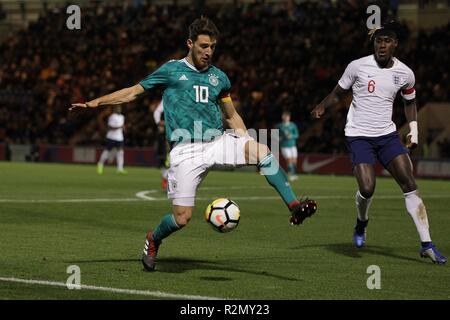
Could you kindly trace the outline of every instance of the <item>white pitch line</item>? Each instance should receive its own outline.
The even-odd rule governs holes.
[[[193,295],[177,294],[159,291],[138,290],[132,289],[122,289],[118,288],[104,287],[88,285],[80,285],[79,287],[83,290],[103,291],[106,292],[116,293],[133,295],[150,296],[158,298],[178,299],[195,300],[226,300],[226,299],[217,297],[203,296]],[[62,282],[46,281],[42,280],[38,280],[22,279],[10,277],[11,278],[0,277],[0,281],[6,282],[21,283],[35,285],[41,285],[50,286],[63,287],[67,288],[67,284]]]
[[[155,189],[151,190],[146,190],[138,192],[134,195],[138,198],[145,200],[155,200],[155,198],[153,197],[148,196],[147,194],[152,193],[156,193],[159,191],[158,190],[153,190]]]
[[[96,198],[86,199],[0,199],[0,203],[75,203],[108,202],[128,202],[151,201],[168,201],[170,200],[166,197],[161,198],[148,197],[144,198],[104,198],[94,199]],[[231,199],[241,201],[266,200],[276,200],[281,198],[278,196],[267,196],[263,197],[259,196],[237,196],[239,197],[230,196]],[[354,196],[318,196],[310,195],[309,198],[316,200],[345,200],[354,199]],[[375,195],[374,198],[383,200],[394,199],[401,199],[404,197],[400,195],[381,195],[379,196]],[[425,199],[445,199],[450,198],[450,195],[445,194],[439,195],[421,195]],[[209,197],[196,197],[196,200],[202,201],[206,201],[214,199],[214,195]]]

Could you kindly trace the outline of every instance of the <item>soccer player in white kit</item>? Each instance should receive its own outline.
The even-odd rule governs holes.
[[[319,118],[324,114],[325,110],[336,102],[340,96],[352,89],[353,97],[347,116],[345,131],[346,140],[353,166],[353,171],[358,183],[359,189],[356,193],[357,220],[353,235],[353,241],[356,247],[360,248],[365,245],[368,220],[368,211],[375,188],[375,173],[374,166],[376,159],[390,172],[404,193],[406,208],[415,223],[421,242],[420,256],[430,258],[435,263],[445,263],[448,259],[438,252],[431,240],[427,215],[425,206],[419,194],[413,173],[413,167],[407,150],[401,142],[392,118],[393,102],[399,90],[404,100],[405,110],[405,115],[410,127],[406,145],[410,149],[414,149],[418,143],[417,110],[415,98],[416,93],[414,88],[415,78],[412,70],[393,56],[397,44],[398,25],[392,21],[375,30],[372,36],[374,43],[374,54],[353,61],[349,64],[334,90],[318,105],[311,111],[312,117]]]
[[[111,150],[115,148],[116,150],[116,165],[118,174],[125,174],[128,172],[124,168],[124,152],[123,148],[124,144],[124,138],[123,129],[125,122],[125,118],[123,114],[121,114],[121,106],[116,106],[113,113],[109,116],[108,121],[108,131],[106,137],[106,147],[103,151],[97,164],[97,173],[102,175],[104,167],[104,163],[108,160]]]

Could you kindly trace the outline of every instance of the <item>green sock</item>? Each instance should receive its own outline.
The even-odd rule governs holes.
[[[159,224],[155,229],[152,236],[152,240],[156,241],[160,241],[181,228],[176,222],[173,214],[169,213],[163,217]]]
[[[279,164],[275,157],[270,153],[264,158],[259,162],[258,167],[260,171],[265,177],[270,185],[276,189],[285,203],[289,208],[298,203],[298,201],[288,181],[286,174]]]

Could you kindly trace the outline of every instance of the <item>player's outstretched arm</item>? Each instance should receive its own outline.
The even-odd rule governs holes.
[[[95,108],[100,106],[113,105],[117,105],[129,102],[134,100],[145,92],[144,88],[139,84],[137,85],[119,90],[112,93],[95,99],[84,103],[76,103],[72,104],[69,110],[76,108]]]
[[[404,99],[404,104],[405,116],[408,123],[409,123],[410,131],[407,136],[406,147],[412,150],[416,148],[418,144],[418,135],[417,112],[417,108],[416,99],[408,100]]]
[[[324,114],[326,109],[332,106],[337,103],[344,94],[349,91],[344,89],[338,85],[336,85],[332,92],[319,104],[311,111],[311,114],[313,118],[319,118]]]
[[[225,101],[221,101],[222,108],[225,118],[225,120],[229,128],[234,129],[236,134],[243,136],[248,134],[247,129],[241,117],[236,110],[232,101],[230,97]]]

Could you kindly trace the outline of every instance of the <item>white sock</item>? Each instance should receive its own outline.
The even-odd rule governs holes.
[[[166,168],[162,168],[161,170],[162,174],[162,178],[166,179],[167,181],[168,174],[168,170]]]
[[[123,170],[124,162],[124,151],[122,150],[118,150],[116,154],[117,170]]]
[[[372,201],[372,197],[367,199],[362,196],[358,190],[355,197],[356,206],[358,215],[358,219],[362,221],[367,221],[368,219],[368,212],[370,205]]]
[[[404,193],[405,199],[406,208],[408,212],[412,218],[416,226],[421,242],[430,242],[431,240],[427,215],[426,209],[424,204],[421,198],[420,198],[418,190],[416,190],[408,193]]]
[[[109,152],[108,150],[104,150],[102,153],[98,163],[99,165],[103,165],[104,164],[107,159],[108,161],[109,156]]]

